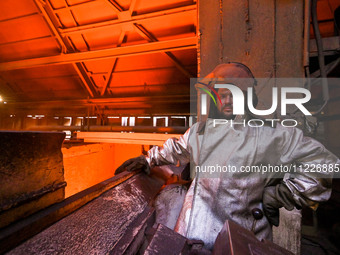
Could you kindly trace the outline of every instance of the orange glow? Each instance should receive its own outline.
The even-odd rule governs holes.
[[[0,6],[3,14],[0,20],[0,32],[7,36],[0,38],[0,62],[5,66],[1,74],[2,78],[16,90],[24,100],[35,101],[73,99],[78,99],[115,96],[158,95],[166,94],[176,96],[177,93],[188,94],[188,90],[184,84],[189,84],[189,76],[196,76],[197,69],[196,50],[196,34],[197,12],[196,2],[191,0],[139,1],[123,0],[119,1],[99,0],[48,0],[44,1],[34,0],[18,0],[14,8],[11,0],[2,0]],[[106,55],[104,59],[97,60],[95,56],[103,56],[102,52],[114,49],[118,56]],[[10,61],[25,61],[25,65],[17,65],[15,70],[10,70]],[[142,50],[132,56],[129,47],[136,47],[140,45]],[[69,62],[65,61],[70,56],[77,56]],[[46,58],[50,59],[49,66],[44,65]],[[155,50],[155,44],[164,45],[159,49]],[[83,59],[78,59],[79,53],[85,54]],[[177,43],[171,43],[175,40],[181,40]]]
[[[87,144],[89,145],[75,146],[68,148],[64,147],[62,149],[64,160],[64,176],[67,183],[65,190],[65,197],[68,197],[107,179],[113,176],[115,169],[121,165],[127,159],[141,155],[142,149],[141,145],[113,144]]]

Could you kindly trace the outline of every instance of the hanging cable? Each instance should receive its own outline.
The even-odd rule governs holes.
[[[327,74],[325,66],[325,62],[323,49],[322,40],[319,28],[319,25],[317,17],[317,0],[312,0],[312,6],[311,10],[312,22],[318,53],[318,59],[321,77],[322,79],[322,86],[323,98],[324,102],[323,105],[312,115],[318,115],[324,108],[327,104],[329,99],[329,94],[327,78]]]

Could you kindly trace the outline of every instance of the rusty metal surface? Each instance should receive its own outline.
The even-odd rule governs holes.
[[[288,249],[295,254],[300,254],[301,240],[301,229],[302,221],[301,223],[302,214],[300,210],[295,209],[292,211],[288,211],[284,208],[280,208],[280,223],[279,227],[273,227],[273,242],[278,245],[284,247]]]
[[[64,200],[45,209],[33,214],[28,217],[18,221],[0,230],[0,254],[1,254],[12,249],[24,241],[35,235],[66,216],[73,212],[102,194],[113,187],[118,185],[138,173],[139,172],[124,172],[120,174],[95,185],[72,196]],[[49,198],[50,194],[49,194],[45,197]]]
[[[276,77],[281,78],[288,77],[301,78],[305,76],[303,65],[303,41],[304,17],[304,5],[303,1],[297,0],[289,0],[285,1],[276,1],[275,6],[275,38],[274,36],[275,44],[275,61]]]
[[[221,63],[222,59],[221,52],[222,43],[221,39],[222,35],[221,26],[222,17],[220,11],[220,7],[221,1],[216,1],[202,0],[198,2],[198,20],[199,24],[198,39],[198,77],[204,77],[212,71],[213,67]]]
[[[66,217],[37,235],[7,253],[10,254],[93,254],[107,254],[114,248],[115,244],[122,236],[138,216],[143,212],[150,201],[154,197],[161,187],[163,183],[143,174],[138,174],[125,182],[108,191],[72,214]]]
[[[150,207],[146,207],[144,211],[129,225],[125,232],[115,244],[114,248],[110,251],[110,255],[123,254],[136,254],[143,243],[146,229],[152,226],[154,222],[155,214],[155,210]]]
[[[240,254],[241,255],[292,255],[292,253],[277,245],[269,241],[259,241],[256,237],[253,232],[250,231],[231,221],[227,220],[224,225],[217,238],[214,246],[213,253],[215,255],[235,254],[236,255]]]
[[[168,255],[181,254],[181,253],[186,247],[186,238],[163,225],[159,224],[155,233],[149,245],[146,250],[145,249],[144,255]]]
[[[64,181],[63,175],[61,146],[65,136],[64,132],[32,132],[0,131],[0,141],[1,145],[0,150],[0,185],[1,189],[0,196],[0,202],[7,198],[22,192],[28,192],[40,189],[43,186],[54,183],[57,181],[60,182]],[[30,177],[36,180],[28,185],[26,178]],[[48,179],[46,175],[50,175]],[[16,182],[16,186],[12,184]],[[17,189],[23,189],[20,191]]]
[[[61,150],[62,143],[66,135],[61,132],[28,132],[0,131],[0,183],[0,228],[5,226],[16,220],[29,215],[52,204],[60,201],[64,199],[64,194],[63,187],[65,186],[64,179],[63,158]],[[44,197],[43,196],[54,192],[54,195],[49,197],[46,201],[38,200]],[[59,190],[63,192],[55,192]]]
[[[54,184],[48,185],[36,191],[26,193],[18,195],[17,197],[9,199],[1,203],[0,204],[0,212],[5,211],[10,209],[35,200],[38,199],[46,194],[57,190],[66,187],[67,183],[65,182],[61,182]]]

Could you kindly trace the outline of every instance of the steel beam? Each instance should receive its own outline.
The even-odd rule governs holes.
[[[2,43],[0,43],[0,46],[9,45],[11,45],[21,43],[30,42],[36,40],[42,39],[53,38],[53,36],[51,35],[46,35],[48,36],[44,36],[32,38],[21,40],[8,42]]]
[[[53,36],[54,36],[60,47],[62,52],[66,52],[67,50],[67,49],[64,43],[55,26],[47,13],[47,12],[40,1],[38,0],[34,0],[34,2],[41,15],[42,15],[46,22]]]
[[[82,82],[82,86],[87,94],[89,96],[93,98],[93,97],[97,96],[97,92],[95,88],[95,85],[90,76],[89,76],[85,66],[84,63],[80,62],[81,63],[73,63],[73,66]],[[59,24],[57,17],[54,16],[53,9],[49,0],[47,0],[47,8],[49,11],[50,15],[48,15],[52,22],[53,23],[55,28],[57,27],[56,22],[58,22]],[[68,42],[66,38],[62,38],[63,43],[66,48],[71,50],[67,51],[69,52],[75,52],[76,50],[75,46],[71,43]],[[72,10],[69,10],[75,24],[78,25],[78,24],[72,12]],[[64,0],[64,4],[68,9],[68,3]],[[59,36],[61,37],[59,33],[59,31],[57,31]],[[85,42],[86,43],[85,39],[83,38]],[[54,18],[55,22],[53,22]]]
[[[79,7],[84,7],[84,6],[94,2],[100,2],[96,0],[92,0],[92,1],[83,2],[71,5],[69,6],[66,2],[65,7],[55,8],[52,10],[55,12],[60,12],[71,9],[77,9]]]
[[[133,26],[141,36],[150,42],[156,42],[159,40],[154,36],[146,29],[141,25],[134,23]],[[185,68],[174,55],[170,52],[164,52],[165,56],[166,54],[170,59],[181,72],[189,78],[193,77]],[[119,13],[123,12],[124,10],[118,3],[113,0],[108,0],[109,3],[114,6],[116,12]],[[100,95],[104,95],[104,94],[109,83],[111,79],[112,73],[114,72],[115,64],[117,63],[114,63],[113,69],[110,75],[110,77],[104,87]],[[135,6],[136,1],[133,1],[130,6],[129,10],[130,14],[133,12],[134,4]],[[125,32],[122,32],[122,33],[119,39],[118,45],[119,47],[124,38],[125,34],[122,34]]]
[[[77,132],[77,139],[84,139],[84,143],[91,142],[109,143],[130,144],[158,145],[163,145],[166,140],[173,137],[180,138],[180,133],[184,133],[187,129],[186,127],[175,128],[171,127],[146,127],[138,128],[140,127],[132,128],[119,127],[109,126],[99,126],[102,127],[102,131],[107,131],[105,132],[98,132],[100,129],[96,130],[97,132]],[[150,130],[154,132],[171,132],[172,134],[156,134],[154,133],[151,135],[145,132],[150,131]],[[144,133],[120,133],[126,130],[130,130],[133,132],[137,131],[141,131]],[[172,131],[181,131],[177,134],[173,134],[174,132]],[[110,130],[112,132],[106,132]]]
[[[114,71],[115,70],[118,58],[114,58],[113,61],[113,65],[111,70],[112,71],[108,73],[108,76],[106,81],[103,87],[101,92],[101,96],[103,96],[106,92],[106,91],[109,86],[110,82],[111,82]]]
[[[31,106],[34,108],[40,107],[49,108],[58,106],[59,107],[82,106],[105,105],[118,105],[135,103],[138,104],[145,102],[155,103],[184,102],[189,102],[190,98],[186,95],[173,95],[169,96],[151,96],[131,97],[109,98],[99,98],[89,99],[67,100],[44,101],[24,102],[8,102],[7,105],[8,108],[13,107],[23,107],[28,108]]]
[[[109,0],[104,2],[108,2],[112,8],[113,8],[115,12],[119,12],[123,11],[123,9],[116,1],[112,0]]]
[[[119,20],[119,19],[101,22],[69,28],[63,29],[59,29],[60,35],[69,35],[73,34],[82,33],[89,31],[95,30],[99,28],[107,27],[114,28],[114,27],[128,24],[141,23],[145,21],[152,21],[156,22],[158,19],[163,18],[170,15],[177,15],[181,13],[186,12],[196,15],[196,3],[195,5],[191,5],[164,10],[155,12],[133,16],[132,15],[131,20],[123,21]]]
[[[69,6],[66,0],[63,0],[64,3],[66,7],[65,7],[67,11],[71,14],[73,23],[77,26],[79,25],[75,18],[72,10]],[[46,0],[49,4],[50,6],[50,2],[49,1],[51,0]],[[50,8],[53,13],[53,8],[51,5],[51,8]]]
[[[93,98],[97,93],[95,89],[94,88],[93,82],[91,80],[88,76],[86,72],[86,68],[85,68],[83,63],[74,63],[72,64],[74,68],[82,82],[82,84],[85,90],[89,96]]]
[[[7,62],[0,63],[0,71],[5,71],[17,69],[38,67],[46,65],[67,64],[78,62],[111,58],[114,57],[125,57],[130,56],[147,54],[170,51],[190,49],[195,49],[197,41],[196,37],[188,37],[186,38],[176,39],[135,45],[115,48],[85,52],[76,53],[62,54],[54,56],[30,59]]]
[[[117,63],[118,58],[114,58],[113,63],[112,69],[111,72],[108,73],[108,76],[105,84],[104,84],[103,88],[101,92],[101,96],[103,96],[105,93],[112,79],[112,76],[115,70]],[[126,31],[122,30],[119,38],[118,41],[117,47],[120,47],[123,42],[125,37],[126,37]]]
[[[340,38],[339,36],[336,36],[332,37],[322,38],[323,50],[325,55],[333,55],[338,54],[340,46]],[[316,40],[315,39],[311,39],[313,40],[310,40],[310,57],[314,57],[318,56],[316,44]]]
[[[46,6],[46,10],[42,3],[37,0],[34,1],[39,10],[46,21],[51,31],[51,32],[58,42],[59,44],[62,48],[62,52],[74,52],[75,48],[62,38],[57,29],[57,19],[53,16],[52,7],[48,1],[45,5]],[[82,82],[82,86],[88,96],[93,97],[97,94],[94,88],[94,85],[89,77],[87,76],[86,71],[82,63],[73,63],[73,65],[80,78]],[[66,0],[65,3],[67,5]]]
[[[0,20],[0,23],[5,22],[6,22],[19,19],[26,18],[31,16],[35,16],[40,13],[34,12],[32,13],[27,14],[20,16],[13,17],[6,19],[4,19]]]
[[[186,77],[191,78],[194,76],[188,71],[185,68],[175,56],[170,52],[164,52],[164,53],[175,65]],[[148,41],[151,42],[157,42],[158,40],[157,38],[153,36],[150,32],[141,25],[134,24],[134,26],[139,34]]]
[[[96,125],[87,127],[88,126],[79,126],[49,125],[39,126],[31,126],[27,128],[28,130],[43,131],[64,131],[62,130],[78,131],[77,136],[78,139],[107,139],[147,140],[151,142],[155,145],[155,141],[161,145],[169,138],[174,137],[180,138],[173,134],[183,134],[187,131],[188,127],[179,126],[165,127],[138,126],[118,126],[108,125],[100,126]],[[103,136],[101,137],[97,137],[96,134],[112,134],[109,132],[114,132],[118,134],[147,134],[148,137],[141,138],[137,139],[138,138],[110,137]],[[167,133],[165,139],[155,139],[159,134],[154,133]],[[87,130],[88,127],[89,132],[83,132],[83,130]],[[90,134],[92,133],[96,135],[82,135],[85,134]],[[120,133],[122,132],[135,132],[133,133]],[[153,132],[152,136],[149,135]]]
[[[58,16],[57,18],[57,15],[55,15],[54,9],[49,0],[45,0],[46,10],[48,15],[51,19],[56,28],[62,28],[63,26],[63,25],[60,20]],[[60,36],[60,32],[58,29],[59,34]]]
[[[131,0],[130,6],[129,9],[130,14],[132,15],[135,10],[135,7],[137,0]]]

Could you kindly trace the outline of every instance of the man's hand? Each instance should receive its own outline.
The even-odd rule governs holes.
[[[145,173],[150,174],[150,167],[145,157],[146,156],[141,155],[141,156],[134,158],[129,159],[122,164],[121,166],[116,169],[115,174],[116,175],[126,170],[127,171],[131,172],[140,169],[142,169]]]
[[[263,198],[263,206],[264,212],[268,220],[272,225],[277,226],[279,225],[279,208],[284,207],[288,210],[290,211],[294,209],[294,204],[295,204],[291,193],[287,186],[283,184],[279,184],[275,186],[269,186],[264,189]]]

